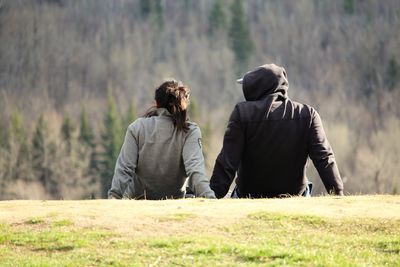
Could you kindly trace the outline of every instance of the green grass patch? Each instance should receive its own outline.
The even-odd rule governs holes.
[[[101,223],[84,225],[68,218],[60,210],[59,217],[31,218],[20,223],[0,223],[0,266],[400,266],[400,220],[387,218],[343,217],[334,218],[311,215],[269,212],[264,211],[251,213],[222,225],[221,223],[213,225],[213,218],[224,219],[216,217],[203,218],[199,214],[186,212],[174,213],[175,209],[170,209],[170,214],[157,216],[158,211],[152,214],[143,222],[132,215],[132,226],[123,227],[123,232],[118,231],[108,224],[106,219],[103,228]],[[115,221],[116,229],[119,222],[117,217]],[[155,234],[150,231],[155,229],[159,230]],[[122,217],[129,221],[131,217]],[[180,233],[180,227],[185,230]]]
[[[24,231],[11,225],[1,224],[0,248],[8,247],[0,253],[0,266],[73,266],[78,265],[101,266],[148,266],[154,264],[158,266],[212,266],[216,265],[227,266],[383,266],[398,266],[400,262],[400,246],[399,225],[397,221],[381,223],[374,219],[348,219],[344,220],[324,218],[313,216],[289,215],[269,213],[255,213],[225,228],[217,234],[207,234],[205,229],[188,234],[158,238],[136,238],[115,233],[109,230],[86,228],[77,229],[71,224],[68,229],[64,227],[52,227],[54,223],[42,229],[28,226]],[[396,227],[392,231],[388,231],[388,227]],[[370,231],[374,225],[374,232]]]
[[[326,226],[328,223],[327,219],[321,217],[308,215],[310,216],[298,215],[300,216],[292,215],[287,215],[276,213],[263,212],[259,212],[257,213],[250,214],[249,213],[248,218],[252,220],[258,220],[276,224],[296,224],[296,223],[305,225],[314,226]]]
[[[73,225],[73,222],[69,220],[65,219],[61,220],[59,220],[54,222],[53,221],[51,225],[54,227],[58,227],[69,226]]]
[[[196,216],[196,215],[189,213],[174,213],[176,214],[171,214],[163,216],[158,217],[157,220],[160,222],[166,222],[170,221],[175,222],[184,221],[188,219],[195,218]]]
[[[11,226],[2,224],[0,228],[0,245],[6,245],[17,248],[21,248],[32,251],[46,251],[50,252],[55,251],[66,251],[89,246],[96,243],[94,242],[101,240],[107,236],[107,233],[99,231],[100,230],[92,231],[88,230],[82,231],[75,229],[71,231],[67,230],[53,229],[49,227],[44,227],[40,229],[26,228],[22,229],[15,229]]]

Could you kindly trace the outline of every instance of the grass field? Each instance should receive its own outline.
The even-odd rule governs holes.
[[[81,201],[0,201],[0,266],[400,266],[400,196],[352,196],[343,198],[327,197],[249,200],[210,200],[198,199],[155,201],[103,200]]]

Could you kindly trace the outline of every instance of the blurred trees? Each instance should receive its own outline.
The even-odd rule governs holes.
[[[137,117],[135,104],[134,103],[132,100],[129,104],[126,114],[123,119],[122,128],[126,127],[126,128],[133,122],[134,122]]]
[[[234,81],[249,69],[268,62],[280,64],[286,68],[290,84],[289,94],[293,99],[308,103],[318,109],[327,128],[328,137],[333,146],[341,171],[346,178],[346,189],[352,193],[397,192],[400,185],[398,156],[400,152],[395,135],[399,128],[400,114],[399,49],[400,37],[394,29],[400,28],[400,2],[396,0],[334,1],[285,0],[277,1],[204,0],[200,1],[142,0],[113,1],[103,0],[71,1],[57,0],[3,1],[0,10],[0,198],[88,198],[104,196],[110,182],[125,130],[133,120],[151,105],[155,86],[164,78],[173,77],[181,80],[192,89],[191,119],[201,126],[208,172],[213,166],[213,162],[222,144],[222,135],[229,115],[235,103],[243,99],[241,89]],[[309,176],[318,184],[318,177],[310,171]]]
[[[397,58],[392,57],[389,61],[389,63],[387,69],[387,77],[389,91],[395,89],[396,86],[400,77],[400,68],[399,64],[396,59]]]
[[[74,131],[75,131],[75,127],[71,120],[70,116],[67,113],[64,117],[63,123],[61,127],[61,133],[64,140],[66,144],[66,147],[68,155],[70,155],[71,154]]]
[[[107,104],[107,110],[104,116],[104,123],[103,121],[104,128],[101,137],[102,152],[101,157],[101,175],[101,194],[103,198],[107,198],[107,193],[111,186],[111,180],[113,176],[114,172],[115,163],[117,159],[123,142],[124,132],[121,123],[121,118],[118,112],[111,88],[110,88],[108,92]]]
[[[346,13],[351,15],[352,14],[355,12],[354,1],[355,0],[343,0],[343,6],[344,10]]]
[[[95,145],[95,138],[92,126],[89,119],[87,112],[85,107],[83,106],[81,110],[80,119],[80,120],[79,141],[85,146],[89,148],[93,148]]]
[[[54,159],[54,155],[55,151],[54,144],[51,144],[50,140],[50,136],[48,125],[43,116],[41,114],[37,122],[32,140],[32,168],[34,176],[51,195],[58,196],[58,190],[56,181],[53,180],[52,170],[50,167],[50,160]]]
[[[96,141],[92,123],[90,122],[89,117],[84,106],[81,108],[80,121],[79,139],[80,149],[79,160],[83,161],[88,160],[88,164],[83,171],[84,177],[87,177],[90,187],[86,195],[91,197],[90,198],[100,197],[101,193],[98,187],[99,181],[98,177],[100,168],[99,158],[99,154],[97,151],[97,143]]]
[[[236,61],[238,67],[237,72],[238,75],[249,67],[249,60],[254,48],[254,45],[250,36],[250,32],[248,28],[247,22],[243,8],[242,0],[234,0],[231,5],[231,22],[229,30],[229,34],[230,44],[233,51],[235,55]]]
[[[26,179],[30,180],[32,177],[29,173],[29,165],[31,160],[30,153],[30,146],[28,140],[28,133],[24,126],[22,115],[17,109],[11,116],[11,123],[9,127],[8,139],[10,160],[15,156],[16,161],[13,162],[16,164],[12,167],[14,170],[14,175],[10,177],[13,179]]]
[[[226,27],[227,21],[224,9],[224,5],[222,1],[223,0],[215,0],[213,3],[212,7],[209,14],[209,34],[213,36],[218,34],[224,31]]]
[[[140,13],[144,20],[148,19],[152,20],[151,22],[158,26],[161,29],[163,26],[164,21],[163,16],[163,8],[162,1],[158,0],[141,0],[139,1],[140,5]]]

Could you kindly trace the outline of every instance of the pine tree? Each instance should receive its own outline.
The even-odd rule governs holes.
[[[218,32],[219,30],[223,30],[226,26],[226,17],[225,13],[223,9],[224,5],[223,6],[222,0],[215,0],[211,9],[209,16],[209,34],[212,36]]]
[[[88,115],[84,106],[81,108],[80,121],[79,140],[82,144],[87,146],[93,148],[95,144],[93,129],[90,123]]]
[[[0,94],[0,148],[4,148],[7,146],[8,142],[8,127],[7,129],[8,124],[6,119],[4,115],[6,110],[5,105],[7,99]],[[1,180],[1,176],[0,178]]]
[[[395,57],[392,57],[389,62],[387,69],[387,75],[388,87],[391,92],[395,87],[396,86],[399,79],[400,73],[400,66]]]
[[[343,0],[343,6],[345,13],[350,14],[348,15],[354,14],[355,10],[355,5],[354,0]]]
[[[153,5],[154,13],[154,18],[155,22],[160,30],[162,29],[164,25],[164,21],[163,14],[164,12],[162,4],[160,0],[152,0],[154,1]]]
[[[16,159],[14,167],[12,165],[13,171],[13,175],[12,179],[16,179],[23,178],[29,180],[29,176],[30,174],[29,170],[30,160],[30,149],[28,141],[28,135],[24,127],[23,123],[23,119],[22,115],[19,110],[15,110],[11,116],[10,124],[9,129],[9,152],[11,157],[10,159],[14,158]]]
[[[248,67],[250,57],[254,49],[254,45],[250,35],[249,29],[246,21],[244,12],[243,7],[242,0],[234,0],[230,8],[232,17],[230,26],[229,30],[229,34],[230,46],[234,53],[238,68],[237,71],[238,76],[244,69],[245,71]]]
[[[129,104],[127,112],[124,118],[122,127],[125,128],[127,128],[131,123],[135,121],[137,116],[136,113],[136,109],[134,104],[133,101]]]
[[[2,116],[0,116],[0,147],[6,148],[8,145],[8,129],[6,121],[4,120]]]
[[[101,191],[102,197],[107,198],[107,192],[110,188],[113,175],[114,171],[115,163],[119,154],[123,139],[123,132],[121,129],[121,122],[116,106],[114,98],[112,94],[112,90],[110,88],[108,91],[108,104],[107,111],[104,118],[104,128],[103,132],[101,136],[102,142],[102,148],[101,171]]]
[[[146,19],[150,14],[152,9],[152,0],[140,0],[139,5],[140,3],[140,11],[142,18]]]
[[[5,157],[4,163],[6,164],[5,180],[9,182],[21,178],[28,179],[30,174],[29,170],[30,160],[30,154],[29,147],[26,130],[24,129],[22,116],[18,109],[12,113],[7,130],[7,140],[4,148],[6,152]]]
[[[60,198],[59,183],[55,174],[58,170],[58,164],[60,159],[57,156],[57,152],[58,150],[55,143],[50,141],[50,134],[49,130],[48,125],[43,116],[41,114],[37,122],[32,140],[32,168],[34,176],[34,179],[38,180],[42,185],[47,193],[49,193],[53,198],[58,199]]]
[[[74,131],[75,133],[75,126],[72,121],[72,120],[68,114],[66,114],[63,121],[61,128],[61,132],[63,140],[66,142],[67,155],[71,155],[72,146]]]
[[[99,156],[97,152],[95,138],[93,131],[93,128],[90,122],[88,115],[84,106],[81,108],[80,121],[79,141],[81,145],[80,148],[80,154],[81,162],[87,162],[87,158],[90,158],[84,171],[85,178],[88,178],[88,185],[86,195],[93,199],[98,194],[98,190],[95,189],[98,184],[99,164]]]
[[[44,119],[43,115],[40,116],[36,124],[35,131],[32,140],[32,166],[36,179],[43,185],[46,190],[48,190],[50,185],[50,171],[48,167],[48,162],[47,162],[49,150],[48,152],[48,145],[49,131],[48,126]]]
[[[8,153],[7,149],[8,139],[7,129],[5,121],[3,120],[3,116],[0,115],[0,199],[4,199],[6,191],[6,183],[7,163],[7,158],[6,156]]]
[[[164,23],[163,14],[163,8],[162,4],[160,0],[140,0],[140,9],[142,18],[146,20],[146,19],[150,18],[159,28],[160,29],[162,29]]]
[[[24,140],[26,136],[25,137],[26,134],[23,128],[23,121],[22,116],[19,110],[18,109],[14,111],[11,116],[9,130],[10,131],[9,136],[13,138],[15,140],[20,141]]]

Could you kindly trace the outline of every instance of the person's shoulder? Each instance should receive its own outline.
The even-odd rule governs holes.
[[[295,107],[308,108],[312,108],[312,106],[306,103],[301,102],[293,100],[289,98],[289,99]]]
[[[187,124],[188,126],[188,130],[187,132],[188,134],[196,131],[200,131],[200,127],[194,122],[190,121],[189,120]]]
[[[297,109],[298,109],[303,112],[300,113],[307,113],[312,117],[317,113],[316,109],[311,105],[309,104],[296,101],[291,100],[292,103],[296,110]]]
[[[254,118],[255,115],[256,117],[260,108],[260,101],[242,101],[237,103],[236,103],[234,107],[230,117],[230,121],[245,122],[246,122]]]
[[[149,118],[147,118],[139,117],[128,126],[128,130],[133,131],[137,130],[144,125]]]
[[[190,121],[188,121],[188,130],[184,132],[184,135],[186,140],[194,138],[196,139],[201,138],[201,130],[199,126],[194,122]]]
[[[243,101],[236,103],[235,108],[241,109],[242,108],[250,106],[255,104],[256,101]]]
[[[237,115],[241,114],[247,111],[252,109],[253,106],[256,106],[256,102],[258,101],[242,101],[237,103],[236,103],[233,109],[233,113],[237,112]]]

